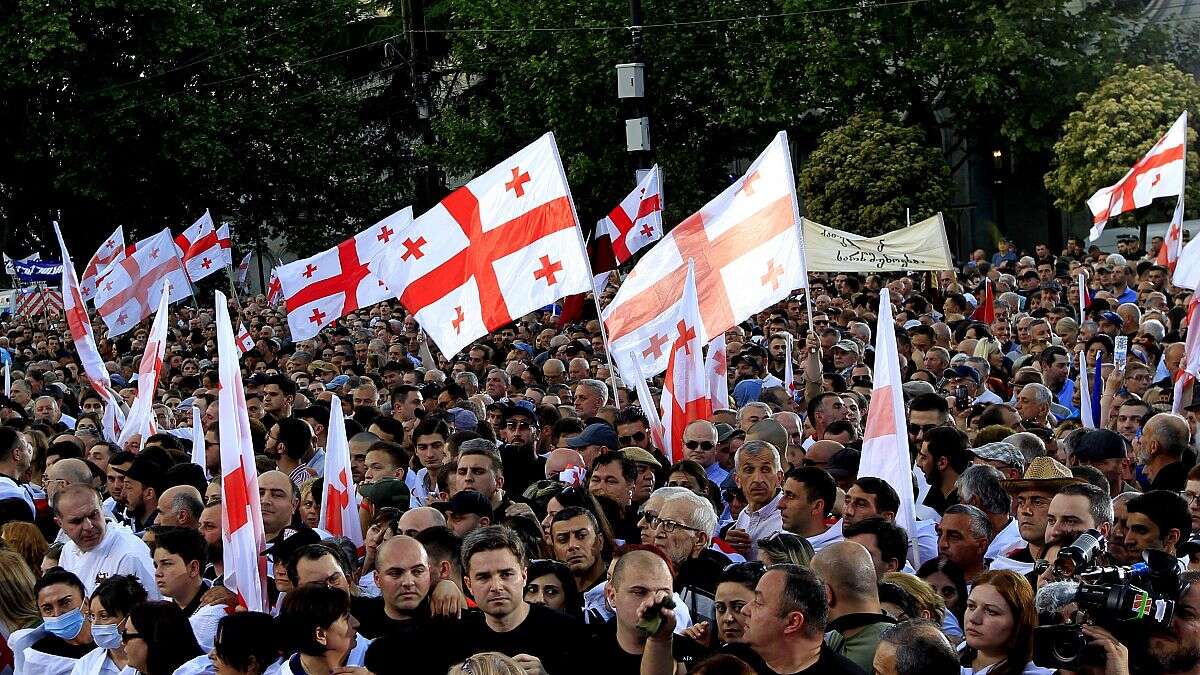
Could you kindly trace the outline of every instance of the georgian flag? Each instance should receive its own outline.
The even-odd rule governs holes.
[[[693,264],[689,263],[685,279],[682,302],[677,305],[680,310],[673,318],[677,321],[671,339],[668,363],[661,396],[664,454],[672,463],[683,458],[683,436],[688,423],[698,419],[708,419],[713,415],[702,351],[703,342],[698,333],[702,321],[698,307]]]
[[[721,333],[708,343],[705,367],[707,377],[709,381],[709,391],[713,410],[730,409],[728,381],[728,360],[725,334]]]
[[[1092,241],[1098,239],[1109,219],[1121,214],[1150,204],[1155,198],[1180,195],[1184,191],[1187,129],[1187,111],[1185,110],[1170,128],[1140,160],[1114,185],[1099,190],[1088,199],[1087,204],[1093,215],[1093,223],[1089,236]]]
[[[79,282],[80,291],[84,300],[92,300],[96,293],[100,274],[111,264],[124,258],[127,253],[123,233],[123,226],[119,226],[101,245],[89,261]]]
[[[596,234],[607,234],[616,264],[620,265],[627,261],[638,251],[663,237],[662,216],[663,203],[661,169],[655,164],[645,175],[634,190],[625,197],[608,215],[597,223]],[[603,285],[598,282],[597,287],[602,289]]]
[[[236,593],[240,605],[251,611],[269,612],[264,558],[260,554],[265,548],[265,536],[261,512],[257,472],[237,349],[230,321],[226,295],[216,290],[214,297],[218,349],[219,395],[219,422],[222,486],[222,534],[223,538],[224,586]]]
[[[139,366],[137,386],[137,395],[130,409],[118,439],[118,445],[123,447],[127,441],[135,435],[140,435],[139,449],[149,436],[157,432],[156,418],[153,409],[155,395],[165,356],[170,292],[168,288],[170,282],[164,279],[159,297],[158,309],[146,342],[144,353]]]
[[[327,443],[324,468],[324,490],[321,496],[321,509],[318,527],[328,532],[334,537],[345,536],[361,549],[365,543],[358,513],[358,497],[351,470],[350,454],[340,399],[335,394],[331,401]]]

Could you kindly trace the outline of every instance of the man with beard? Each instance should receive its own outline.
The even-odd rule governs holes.
[[[199,531],[205,540],[208,563],[203,574],[204,578],[214,582],[214,587],[223,585],[224,566],[223,561],[223,543],[221,519],[222,504],[218,502],[204,507],[199,520]]]
[[[948,506],[958,503],[959,497],[956,485],[960,475],[970,464],[971,455],[967,449],[967,438],[962,432],[952,427],[931,426],[928,430],[918,429],[918,452],[916,460],[917,467],[921,470],[930,486],[930,491],[923,503],[941,514]],[[910,441],[914,441],[912,432],[916,424],[917,414],[924,411],[911,410],[908,424]],[[914,404],[925,396],[923,393],[914,400]]]

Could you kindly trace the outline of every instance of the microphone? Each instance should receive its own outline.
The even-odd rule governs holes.
[[[1040,614],[1049,614],[1056,613],[1066,606],[1075,601],[1079,586],[1078,582],[1062,581],[1047,584],[1038,590],[1035,601],[1036,610]]]

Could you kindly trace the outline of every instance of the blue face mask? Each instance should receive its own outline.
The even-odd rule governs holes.
[[[121,647],[123,643],[118,626],[118,624],[92,624],[92,634],[93,640],[98,647],[111,650]]]
[[[56,636],[65,640],[71,640],[78,636],[84,623],[84,618],[80,607],[64,614],[54,617],[45,618],[43,624],[47,631]]]

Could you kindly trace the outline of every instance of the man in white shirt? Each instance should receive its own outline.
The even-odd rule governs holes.
[[[757,541],[783,530],[782,516],[778,508],[781,496],[780,487],[783,477],[779,452],[772,444],[764,441],[748,441],[739,448],[735,456],[734,474],[736,483],[745,495],[748,503],[739,515],[732,528],[727,531],[725,538],[737,551],[748,559],[755,559],[757,555]]]
[[[828,521],[833,511],[837,493],[837,487],[832,477],[825,471],[817,467],[803,466],[789,471],[785,476],[778,505],[784,528],[789,532],[806,538],[816,551],[843,538],[840,521],[830,526]]]
[[[97,492],[89,486],[78,484],[66,487],[57,492],[51,504],[55,514],[55,521],[71,541],[63,547],[59,566],[77,575],[85,586],[86,594],[90,595],[99,581],[115,575],[134,574],[146,589],[150,598],[157,600],[161,597],[156,585],[152,562],[148,548],[143,541],[127,529],[105,521]]]

